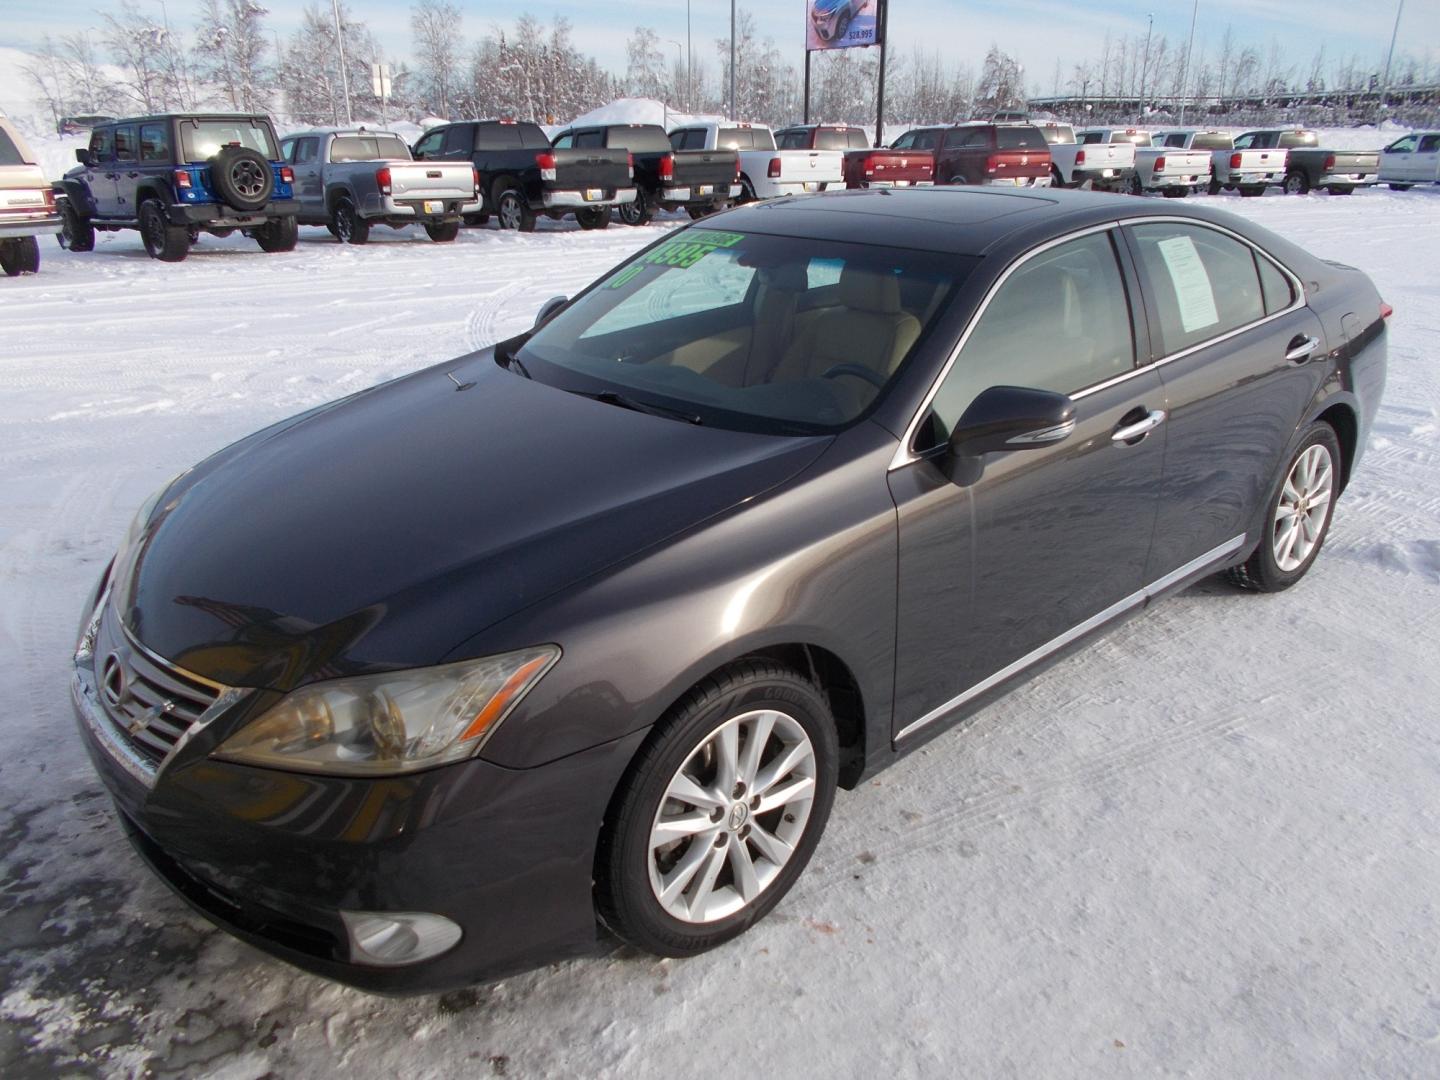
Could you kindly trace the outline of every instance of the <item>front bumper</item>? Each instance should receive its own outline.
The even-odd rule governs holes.
[[[59,215],[54,213],[40,212],[35,214],[17,215],[11,214],[0,218],[0,240],[58,233],[62,231],[62,221]]]
[[[636,188],[615,189],[612,195],[604,195],[604,189],[598,189],[601,193],[600,198],[587,198],[588,191],[583,190],[564,190],[544,191],[541,195],[542,206],[546,209],[577,209],[612,206],[634,202],[636,197]]]
[[[263,225],[272,219],[298,215],[300,208],[298,200],[273,200],[259,210],[247,213],[222,204],[174,204],[169,207],[169,219],[172,224],[205,226],[215,228],[244,228]]]
[[[283,772],[214,760],[209,753],[230,732],[269,707],[280,696],[270,691],[246,691],[147,777],[144,764],[129,760],[96,693],[91,661],[76,662],[72,696],[86,750],[116,805],[126,832],[152,869],[201,914],[244,940],[300,968],[366,990],[383,993],[431,992],[491,979],[593,949],[598,936],[591,889],[595,847],[610,794],[645,734],[641,731],[533,769],[508,769],[479,758],[403,777],[364,779]],[[340,911],[439,913],[462,927],[460,942],[439,956],[406,966],[384,967],[354,962]]]

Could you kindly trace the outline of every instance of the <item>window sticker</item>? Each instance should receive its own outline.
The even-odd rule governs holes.
[[[1219,320],[1212,286],[1204,265],[1191,238],[1186,235],[1158,241],[1157,246],[1164,260],[1175,291],[1183,330],[1188,334],[1216,324]]]
[[[613,289],[621,288],[648,266],[659,266],[689,269],[710,253],[720,249],[733,247],[743,239],[743,234],[716,232],[706,230],[691,230],[683,237],[665,242],[641,257],[633,264],[614,278],[606,288]]]

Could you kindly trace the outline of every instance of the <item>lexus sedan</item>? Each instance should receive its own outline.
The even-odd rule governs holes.
[[[1366,276],[1226,214],[1069,191],[941,189],[847,191],[743,207],[669,233],[571,299],[546,303],[529,333],[315,409],[252,435],[180,475],[143,506],[85,610],[74,660],[73,698],[86,746],[139,853],[184,899],[243,939],[314,972],[379,992],[430,990],[474,982],[595,948],[607,931],[657,955],[690,956],[738,936],[782,900],[814,852],[839,787],[852,788],[1065,652],[1199,578],[1222,572],[1245,591],[1285,590],[1310,570],[1365,443],[1384,386],[1387,308]]]

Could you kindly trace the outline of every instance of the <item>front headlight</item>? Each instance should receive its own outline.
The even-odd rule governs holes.
[[[462,663],[322,682],[293,691],[266,713],[241,728],[215,751],[215,757],[242,763],[296,771],[365,776],[391,775],[421,770],[472,756],[560,656],[559,647],[547,645]]]

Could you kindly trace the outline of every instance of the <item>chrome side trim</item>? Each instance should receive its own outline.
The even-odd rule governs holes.
[[[1247,535],[1243,533],[1210,550],[1121,600],[1035,649],[902,728],[893,738],[897,742],[940,719],[1028,668],[1042,661],[1083,636],[1142,604],[1164,590],[1232,554],[1245,543]]]
[[[1056,246],[1084,236],[1133,224],[1176,223],[1212,229],[1244,244],[1279,270],[1291,284],[1294,299],[1289,307],[1265,317],[1069,394],[1071,400],[1079,400],[1109,388],[1257,328],[1306,306],[1303,283],[1297,275],[1252,241],[1223,226],[1206,220],[1172,215],[1147,215],[1086,228],[1049,241],[1027,252],[1010,265],[989,289],[908,425],[886,471],[893,471],[922,458],[911,448],[916,432],[944,381],[995,295],[1012,274],[1032,258]]]

